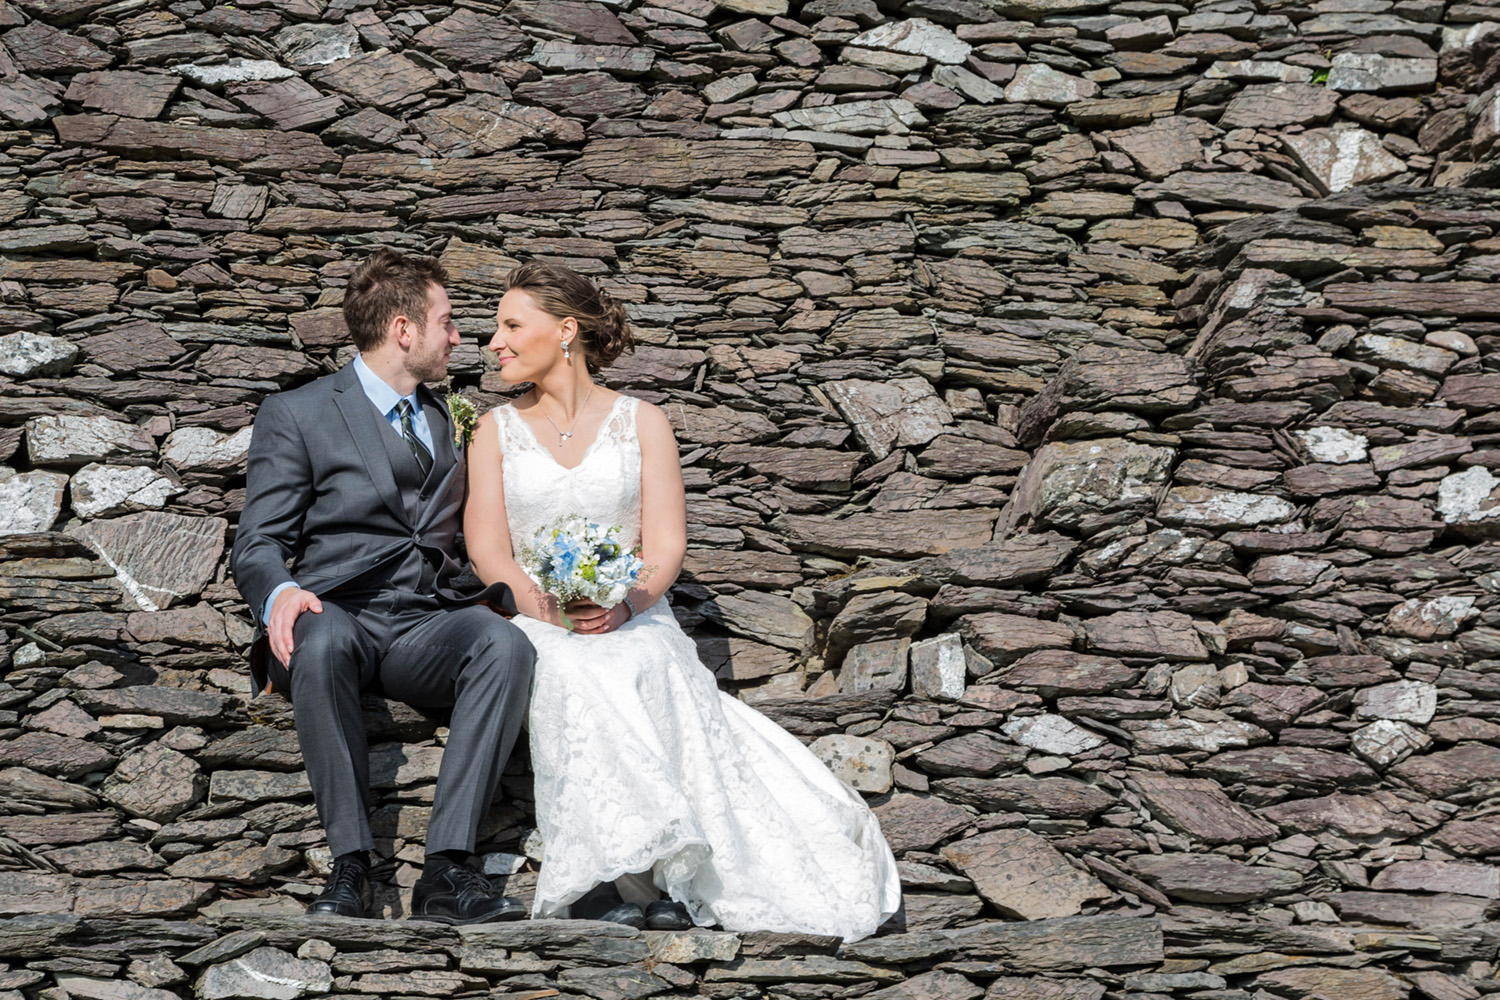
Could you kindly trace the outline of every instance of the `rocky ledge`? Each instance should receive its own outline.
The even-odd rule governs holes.
[[[421,4],[349,0],[17,0],[0,10],[0,472],[0,1000],[462,995],[932,999],[1467,1000],[1500,990],[1500,196],[1500,6],[1444,0],[526,0]],[[796,734],[871,801],[900,861],[907,905],[882,935],[857,943],[774,934],[644,934],[580,921],[455,929],[401,920],[311,923],[299,914],[329,865],[284,699],[247,697],[248,615],[224,564],[243,499],[247,431],[262,398],[344,364],[343,283],[373,245],[434,253],[448,266],[461,331],[453,383],[485,407],[504,396],[480,349],[505,269],[537,255],[589,272],[626,303],[644,344],[604,375],[610,386],[666,406],[678,432],[689,495],[690,554],[672,606],[722,683]],[[403,917],[445,740],[443,720],[370,698],[383,913]],[[522,752],[482,833],[485,870],[526,897],[540,857]]]

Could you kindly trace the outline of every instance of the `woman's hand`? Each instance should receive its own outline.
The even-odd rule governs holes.
[[[568,619],[572,624],[572,631],[582,634],[604,634],[619,628],[629,619],[629,612],[621,602],[608,610],[590,601],[576,601],[567,605],[565,611]]]

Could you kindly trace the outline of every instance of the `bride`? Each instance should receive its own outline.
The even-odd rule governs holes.
[[[839,935],[849,941],[871,935],[900,905],[899,879],[891,852],[863,799],[835,778],[799,741],[743,703],[720,691],[663,597],[679,573],[686,546],[685,498],[675,439],[663,410],[596,384],[590,376],[634,345],[622,307],[581,275],[561,266],[532,261],[510,272],[491,343],[505,383],[532,383],[531,391],[481,418],[469,451],[470,489],[464,526],[470,559],[484,582],[510,584],[521,612],[515,619],[538,651],[529,722],[537,817],[545,851],[531,915],[551,918],[615,903],[602,917],[658,930],[717,924],[734,931],[765,930]],[[517,564],[514,554],[564,514],[580,514],[605,526],[620,524],[626,546],[638,544],[651,575],[622,602],[608,609],[584,602],[561,608]]]

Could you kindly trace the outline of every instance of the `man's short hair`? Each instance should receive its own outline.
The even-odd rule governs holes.
[[[383,343],[389,323],[397,316],[404,316],[420,325],[427,321],[428,289],[431,284],[444,285],[449,281],[446,269],[433,257],[408,255],[389,249],[380,249],[360,264],[349,279],[342,307],[343,315],[354,345],[362,352],[374,350]]]

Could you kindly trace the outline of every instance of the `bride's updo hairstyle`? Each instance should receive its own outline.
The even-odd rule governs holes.
[[[609,366],[622,354],[635,349],[635,342],[623,305],[580,274],[565,266],[533,260],[523,264],[510,271],[506,279],[506,291],[517,289],[525,291],[540,309],[560,319],[572,316],[577,321],[579,332],[575,348],[581,346],[589,369],[595,371]]]

